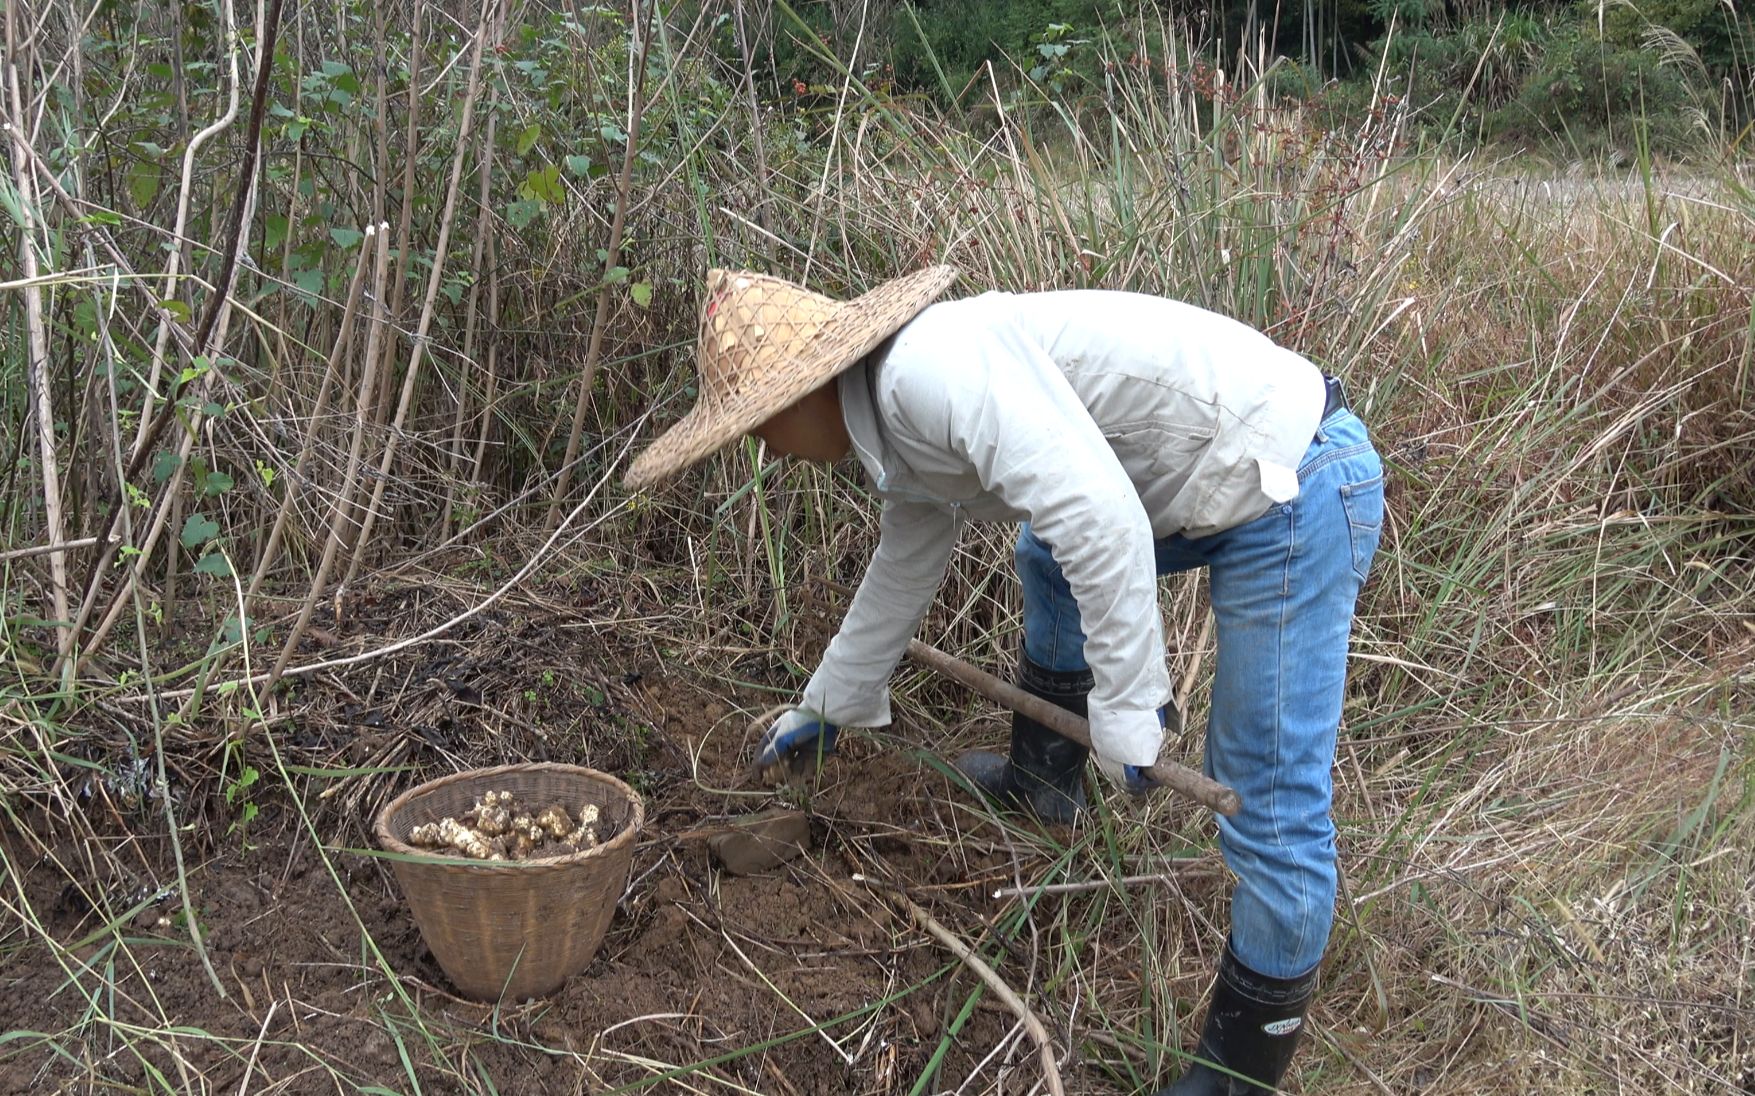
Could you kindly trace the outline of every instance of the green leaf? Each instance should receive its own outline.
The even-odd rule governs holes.
[[[242,772],[225,790],[225,798],[228,803],[235,803],[237,798],[247,793],[248,789],[259,781],[260,775],[257,769],[252,766],[245,766]]]
[[[263,245],[266,250],[273,250],[279,248],[286,240],[290,227],[288,219],[284,214],[269,214],[264,219]]]
[[[208,418],[219,418],[224,417],[227,412],[227,408],[223,405],[214,401],[209,401],[204,403],[201,409],[202,415]]]
[[[293,282],[296,290],[308,305],[315,305],[318,297],[324,289],[324,273],[319,269],[299,271],[293,277]]]
[[[524,157],[540,140],[543,133],[539,124],[531,124],[521,131],[516,141],[515,148],[516,155]]]
[[[350,65],[334,61],[323,61],[321,67],[323,74],[335,88],[347,94],[339,100],[344,105],[351,100],[351,96],[359,92],[361,86]]]
[[[557,165],[551,164],[529,173],[521,189],[523,196],[554,204],[562,203],[565,198],[565,190],[560,181],[560,171]]]
[[[218,523],[197,511],[187,518],[180,536],[181,544],[186,548],[192,549],[213,539],[220,532]]]
[[[630,294],[635,304],[642,309],[648,308],[651,302],[653,290],[651,284],[647,282],[638,282],[630,285]]]
[[[194,572],[220,578],[231,577],[233,572],[225,555],[216,551],[209,553],[201,558],[194,567]]]
[[[618,265],[609,269],[605,274],[604,281],[610,284],[623,284],[628,281],[630,273],[628,267]]]
[[[507,217],[514,227],[520,229],[526,228],[542,210],[542,203],[534,200],[522,199],[512,202],[507,208]]]
[[[576,155],[567,155],[565,159],[566,166],[571,173],[578,176],[587,176],[592,168],[592,161],[588,156]]]
[[[185,385],[203,375],[211,369],[212,363],[208,357],[201,355],[193,359],[190,365],[183,368],[179,373],[178,384]]]
[[[129,166],[126,176],[126,187],[131,200],[137,209],[143,209],[148,206],[158,192],[163,169],[156,162],[144,161],[136,161]]]
[[[210,473],[206,478],[204,486],[205,493],[209,496],[219,495],[231,491],[235,485],[232,477],[226,473],[216,471]]]
[[[155,458],[152,471],[152,477],[155,483],[161,484],[167,482],[176,471],[180,464],[179,458],[175,452],[170,450],[159,451]]]
[[[349,249],[359,244],[364,237],[363,233],[353,228],[337,227],[330,229],[329,236],[335,244],[344,249]]]

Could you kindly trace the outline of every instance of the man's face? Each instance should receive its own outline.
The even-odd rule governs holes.
[[[781,454],[807,460],[831,462],[841,459],[850,450],[850,440],[843,423],[836,386],[832,382],[819,388],[751,430],[752,434],[762,439],[771,450]]]

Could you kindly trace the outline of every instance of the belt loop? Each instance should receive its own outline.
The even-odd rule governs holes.
[[[1322,374],[1324,384],[1325,402],[1319,418],[1318,426],[1313,436],[1313,440],[1319,443],[1327,440],[1325,432],[1322,427],[1329,417],[1339,411],[1349,409],[1349,404],[1343,387],[1338,378],[1326,373]]]
[[[1324,392],[1324,404],[1319,414],[1318,424],[1313,434],[1313,444],[1324,444],[1328,440],[1323,425],[1335,408],[1335,400],[1337,384],[1333,377],[1324,370],[1322,376]]]

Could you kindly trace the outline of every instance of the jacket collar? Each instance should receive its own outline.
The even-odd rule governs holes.
[[[879,422],[873,386],[874,363],[880,361],[884,347],[873,353],[840,375],[837,381],[843,419],[854,451],[870,480],[880,494],[886,489],[886,465],[891,461]]]

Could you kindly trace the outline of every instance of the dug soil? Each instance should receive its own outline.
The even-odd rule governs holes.
[[[994,886],[1038,872],[923,752],[856,735],[808,786],[779,793],[745,783],[754,716],[779,693],[713,686],[648,649],[612,651],[562,618],[508,612],[390,663],[368,664],[301,687],[293,716],[276,727],[279,760],[258,747],[250,760],[263,777],[221,809],[214,787],[197,795],[192,762],[182,772],[187,886],[223,998],[192,949],[160,807],[149,793],[133,804],[111,781],[86,780],[80,799],[88,836],[75,837],[52,799],[27,803],[25,832],[6,830],[4,849],[39,925],[0,951],[0,1031],[43,1033],[0,1046],[0,1092],[86,1090],[95,1083],[140,1091],[336,1091],[569,1093],[619,1090],[874,1094],[909,1090],[930,1071],[929,1091],[950,1091],[979,1073],[972,1091],[1029,1091],[1041,1073],[1012,1015],[866,878],[902,888],[960,937],[990,954],[1026,992],[1033,964],[1003,927],[1017,907],[988,897]],[[371,817],[384,801],[419,780],[483,762],[534,759],[575,761],[618,773],[645,794],[648,815],[626,892],[596,960],[550,998],[487,1005],[458,999],[407,911],[390,864],[370,854]],[[807,855],[758,876],[732,877],[711,862],[705,840],[731,819],[781,803],[809,810],[813,845]],[[1102,1070],[1067,1063],[1068,1091],[1123,1091]],[[240,831],[236,799],[254,792],[260,813]],[[296,802],[274,776],[295,765]],[[406,605],[379,608],[384,628]]]

